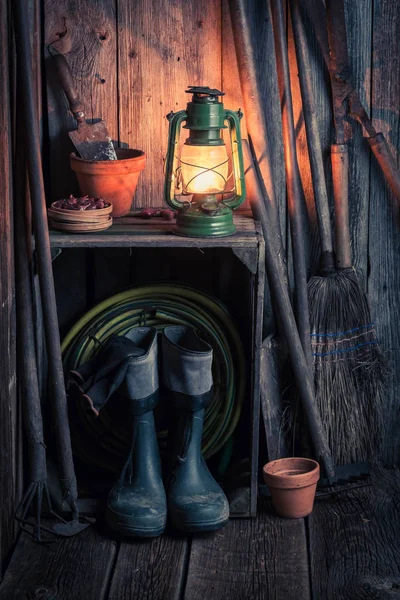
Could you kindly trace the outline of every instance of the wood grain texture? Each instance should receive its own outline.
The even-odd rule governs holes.
[[[389,599],[398,597],[400,586],[400,475],[398,471],[376,471],[371,479],[371,486],[316,501],[312,515],[308,519],[310,554],[310,564],[313,598],[327,600],[345,600]]]
[[[0,5],[0,29],[3,42],[0,47],[0,69],[6,83],[0,87],[0,171],[2,175],[2,184],[0,188],[0,353],[2,358],[0,362],[0,505],[1,509],[0,520],[0,565],[8,553],[14,540],[15,526],[13,519],[16,499],[16,448],[17,426],[16,403],[15,324],[15,299],[13,254],[12,183],[12,165],[11,161],[12,125],[10,110],[10,88],[7,82],[9,75],[9,49],[7,43],[11,42],[9,31],[9,3],[3,1]],[[2,573],[0,566],[0,578]]]
[[[108,600],[130,600],[134,598],[151,598],[155,600],[178,600],[185,575],[188,549],[188,542],[186,537],[171,537],[165,534],[154,540],[143,541],[135,540],[131,543],[121,543],[116,566],[112,578]]]
[[[400,278],[400,217],[399,206],[389,189],[373,156],[371,162],[371,176],[369,230],[369,265],[368,294],[372,312],[377,324],[377,332],[383,349],[387,354],[393,371],[388,383],[386,420],[387,424],[387,431],[382,443],[382,459],[389,464],[400,464],[400,406],[398,393],[400,382],[400,304],[399,300]],[[400,136],[399,96],[400,92],[400,58],[398,44],[398,33],[400,26],[400,3],[387,0],[377,0],[374,4],[373,27],[372,100],[372,121],[377,130],[383,132],[399,166]]]
[[[69,166],[69,153],[74,150],[68,135],[68,131],[76,129],[76,122],[69,111],[67,101],[59,83],[58,78],[51,61],[51,52],[58,52],[64,54],[73,74],[74,82],[79,95],[85,106],[87,119],[104,119],[113,140],[118,141],[117,53],[116,16],[114,0],[44,0],[45,45],[54,48],[45,54],[47,89],[49,167],[51,188],[49,200],[53,201],[78,191],[76,179]]]
[[[116,542],[100,536],[93,527],[89,527],[78,535],[70,538],[58,539],[55,543],[47,545],[41,545],[34,542],[26,533],[22,533],[0,589],[0,600],[44,599],[73,600],[92,599],[103,600],[107,598],[107,587],[116,551]]]
[[[186,586],[184,596],[185,600],[203,600],[207,598],[238,600],[265,600],[269,599],[302,600],[310,599],[309,580],[304,520],[287,520],[276,517],[265,509],[259,513],[257,520],[231,520],[224,529],[207,536],[196,536],[192,542]]]
[[[147,165],[140,178],[134,202],[135,206],[159,206],[163,198],[164,169],[163,162],[167,150],[168,128],[167,113],[185,109],[190,96],[184,93],[188,85],[202,85],[221,88],[221,9],[219,0],[199,0],[195,2],[171,2],[167,0],[138,0],[133,11],[130,0],[118,0],[119,135],[121,144],[146,151]],[[187,137],[182,130],[183,140]]]

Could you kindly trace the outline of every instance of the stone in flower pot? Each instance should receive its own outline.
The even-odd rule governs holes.
[[[264,481],[268,487],[271,494],[273,503],[278,514],[283,517],[290,518],[299,518],[307,516],[312,512],[317,483],[320,476],[320,468],[318,463],[312,459],[297,457],[279,459],[268,463],[263,468]]]

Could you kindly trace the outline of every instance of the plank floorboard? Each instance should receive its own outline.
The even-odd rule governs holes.
[[[232,600],[271,600],[306,600],[310,598],[308,563],[304,520],[284,520],[273,515],[270,510],[261,510],[256,520],[231,520],[224,529],[211,535],[197,536],[192,542],[184,600],[227,599]]]
[[[310,547],[312,591],[314,600],[358,600],[399,598],[400,592],[400,471],[381,471],[373,474],[371,478],[371,486],[361,488],[350,493],[335,496],[316,502],[313,513],[308,519]]]
[[[188,542],[186,537],[173,537],[164,535],[156,539],[121,543],[117,561],[112,580],[108,600],[152,599],[157,600],[179,600],[180,592],[185,574],[188,548]]]
[[[35,543],[26,533],[22,533],[0,587],[0,600],[23,600],[28,599],[55,600],[77,600],[88,599],[105,600],[107,596],[108,584],[117,546],[115,542],[101,536],[92,526],[74,537],[59,539],[54,543],[45,545]]]

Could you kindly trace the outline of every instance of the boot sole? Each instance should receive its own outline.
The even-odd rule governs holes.
[[[120,522],[116,521],[115,522],[105,519],[105,524],[109,530],[120,535],[124,537],[137,537],[148,538],[157,537],[161,535],[165,530],[165,524],[159,527],[155,528],[139,528],[135,526],[130,526],[125,523]]]
[[[225,526],[229,522],[229,518],[222,520],[203,523],[187,523],[183,524],[180,522],[179,524],[175,521],[171,519],[171,523],[175,529],[185,533],[194,533],[209,532],[214,531],[220,529]]]

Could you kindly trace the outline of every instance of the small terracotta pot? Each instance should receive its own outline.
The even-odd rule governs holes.
[[[270,491],[275,508],[280,516],[288,518],[299,518],[307,516],[312,512],[317,483],[320,476],[320,469],[319,465],[316,461],[306,458],[295,457],[276,460],[268,463],[263,468],[263,472],[264,480]]]
[[[80,158],[74,153],[70,153],[70,162],[72,170],[76,172],[80,189],[82,195],[88,195],[92,197],[100,197],[110,201],[113,206],[112,217],[125,216],[130,211],[140,173],[145,168],[146,156],[143,151],[135,149],[116,148],[116,153],[119,160],[93,161]]]

